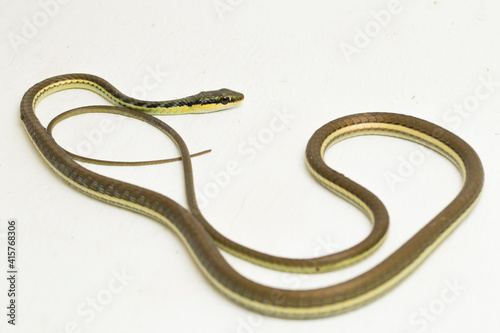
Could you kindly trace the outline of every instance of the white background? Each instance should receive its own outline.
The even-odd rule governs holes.
[[[395,7],[388,1],[244,1],[240,0],[136,1],[26,1],[2,0],[0,13],[1,177],[0,269],[6,272],[5,235],[7,218],[18,219],[19,308],[16,328],[6,324],[7,281],[0,278],[1,330],[11,332],[305,332],[465,332],[499,332],[499,215],[498,204],[500,129],[500,26],[498,1],[479,0],[402,1]],[[19,104],[25,90],[49,76],[75,72],[91,73],[103,77],[127,94],[153,100],[169,99],[225,87],[246,93],[244,104],[229,111],[203,115],[162,117],[184,137],[192,152],[212,148],[212,153],[193,160],[196,186],[201,196],[210,197],[203,210],[213,225],[228,237],[258,250],[284,256],[305,258],[349,247],[366,237],[370,226],[362,214],[318,185],[306,171],[303,157],[306,143],[314,131],[326,122],[351,113],[385,111],[409,114],[437,123],[462,137],[474,147],[485,165],[486,181],[482,197],[474,211],[416,272],[384,297],[353,312],[321,320],[294,321],[263,317],[246,310],[226,299],[204,278],[177,237],[170,230],[138,214],[107,205],[78,193],[60,180],[38,155],[19,121]],[[383,137],[362,137],[343,142],[326,153],[327,163],[375,192],[388,207],[392,223],[387,240],[375,255],[353,268],[320,276],[300,276],[268,271],[228,256],[228,260],[244,275],[262,283],[285,288],[309,288],[332,284],[358,275],[383,260],[443,208],[458,192],[462,180],[449,161],[412,143]],[[87,115],[64,122],[54,134],[63,147],[97,158],[131,160],[178,156],[173,144],[149,127],[120,117]],[[185,205],[181,163],[131,168],[88,166],[92,170],[161,192]],[[47,98],[36,111],[45,125],[56,114],[73,107],[105,103],[101,98],[87,91],[65,91]],[[218,186],[213,179],[224,171],[230,160],[237,162],[239,173]],[[277,131],[269,129],[277,114],[287,115]],[[112,131],[100,131],[103,122],[112,122]],[[114,280],[118,273],[129,277],[121,284]],[[251,147],[252,138],[258,138],[259,150]],[[89,305],[96,298],[98,312]]]

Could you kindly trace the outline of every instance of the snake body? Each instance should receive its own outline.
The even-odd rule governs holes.
[[[33,143],[50,167],[68,184],[94,198],[140,213],[171,227],[184,242],[203,273],[214,286],[238,304],[267,315],[288,318],[313,318],[329,316],[354,309],[379,297],[396,285],[419,265],[444,238],[453,230],[470,210],[480,195],[484,177],[482,165],[475,151],[464,141],[450,132],[434,124],[414,117],[391,113],[365,113],[346,116],[325,124],[313,134],[306,148],[306,163],[312,175],[324,186],[360,209],[373,223],[372,231],[362,242],[344,251],[314,259],[293,259],[276,257],[247,248],[228,239],[216,231],[203,216],[196,202],[189,151],[181,137],[169,126],[151,115],[211,112],[229,107],[243,101],[243,95],[227,89],[202,93],[178,100],[157,102],[141,101],[124,95],[102,78],[87,74],[68,74],[47,79],[35,85],[26,92],[21,103],[21,119]],[[230,266],[221,254],[219,248],[262,266],[284,271],[308,273],[331,271],[351,264],[370,254],[386,236],[389,220],[387,212],[381,201],[369,191],[326,165],[323,156],[328,147],[347,138],[367,134],[385,135],[402,138],[422,144],[442,154],[458,168],[463,177],[463,186],[456,198],[409,240],[382,262],[359,276],[335,285],[309,290],[288,290],[266,286],[245,278]],[[76,163],[71,155],[57,144],[50,132],[41,123],[35,113],[36,106],[43,98],[57,91],[72,88],[84,88],[98,93],[117,106],[96,106],[72,110],[62,115],[56,122],[73,115],[91,112],[113,113],[141,120],[158,128],[175,142],[181,153],[189,210],[184,208],[169,198],[153,191],[97,174]]]

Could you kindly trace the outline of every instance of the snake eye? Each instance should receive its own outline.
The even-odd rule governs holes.
[[[225,105],[230,102],[230,98],[226,96],[225,96],[221,98],[220,101],[223,105]]]

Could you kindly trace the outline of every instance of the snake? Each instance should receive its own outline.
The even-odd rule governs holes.
[[[404,114],[380,112],[351,114],[329,122],[314,132],[306,147],[306,165],[313,177],[323,186],[359,209],[370,220],[372,227],[368,235],[358,244],[336,253],[309,259],[284,258],[260,252],[234,242],[215,230],[205,218],[197,205],[194,186],[191,158],[188,148],[180,135],[172,128],[155,116],[160,115],[209,113],[229,108],[243,102],[244,95],[229,89],[214,90],[174,100],[153,102],[135,99],[122,93],[107,81],[97,76],[88,74],[65,74],[46,79],[29,88],[21,100],[20,116],[29,137],[44,160],[66,183],[87,195],[110,204],[139,213],[170,227],[183,242],[202,273],[215,288],[234,302],[248,309],[268,316],[295,319],[307,319],[331,316],[358,308],[382,296],[397,285],[420,265],[429,255],[460,223],[472,209],[480,196],[484,180],[484,171],[478,155],[470,145],[453,133],[431,122]],[[258,283],[237,272],[221,254],[221,250],[264,267],[293,273],[318,273],[332,271],[351,265],[368,256],[382,243],[388,232],[389,216],[384,204],[367,189],[327,165],[323,156],[329,147],[346,139],[362,135],[381,135],[399,138],[418,143],[443,155],[459,170],[463,180],[459,193],[448,205],[394,252],[364,273],[339,283],[314,289],[297,290],[277,288]],[[77,158],[61,147],[52,136],[51,131],[55,124],[69,117],[90,112],[95,113],[108,113],[140,120],[155,127],[171,138],[178,148],[182,161],[188,209],[168,197],[154,191],[98,174],[76,162]],[[46,129],[34,113],[38,103],[51,94],[63,89],[87,89],[102,96],[113,105],[89,106],[66,111],[54,119]]]

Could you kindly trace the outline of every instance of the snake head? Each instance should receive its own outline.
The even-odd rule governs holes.
[[[223,110],[234,106],[240,103],[244,100],[244,94],[228,89],[224,88],[218,90],[202,92],[197,95],[195,99],[195,104],[198,104],[197,110],[200,110],[195,113],[200,113],[213,112]]]

